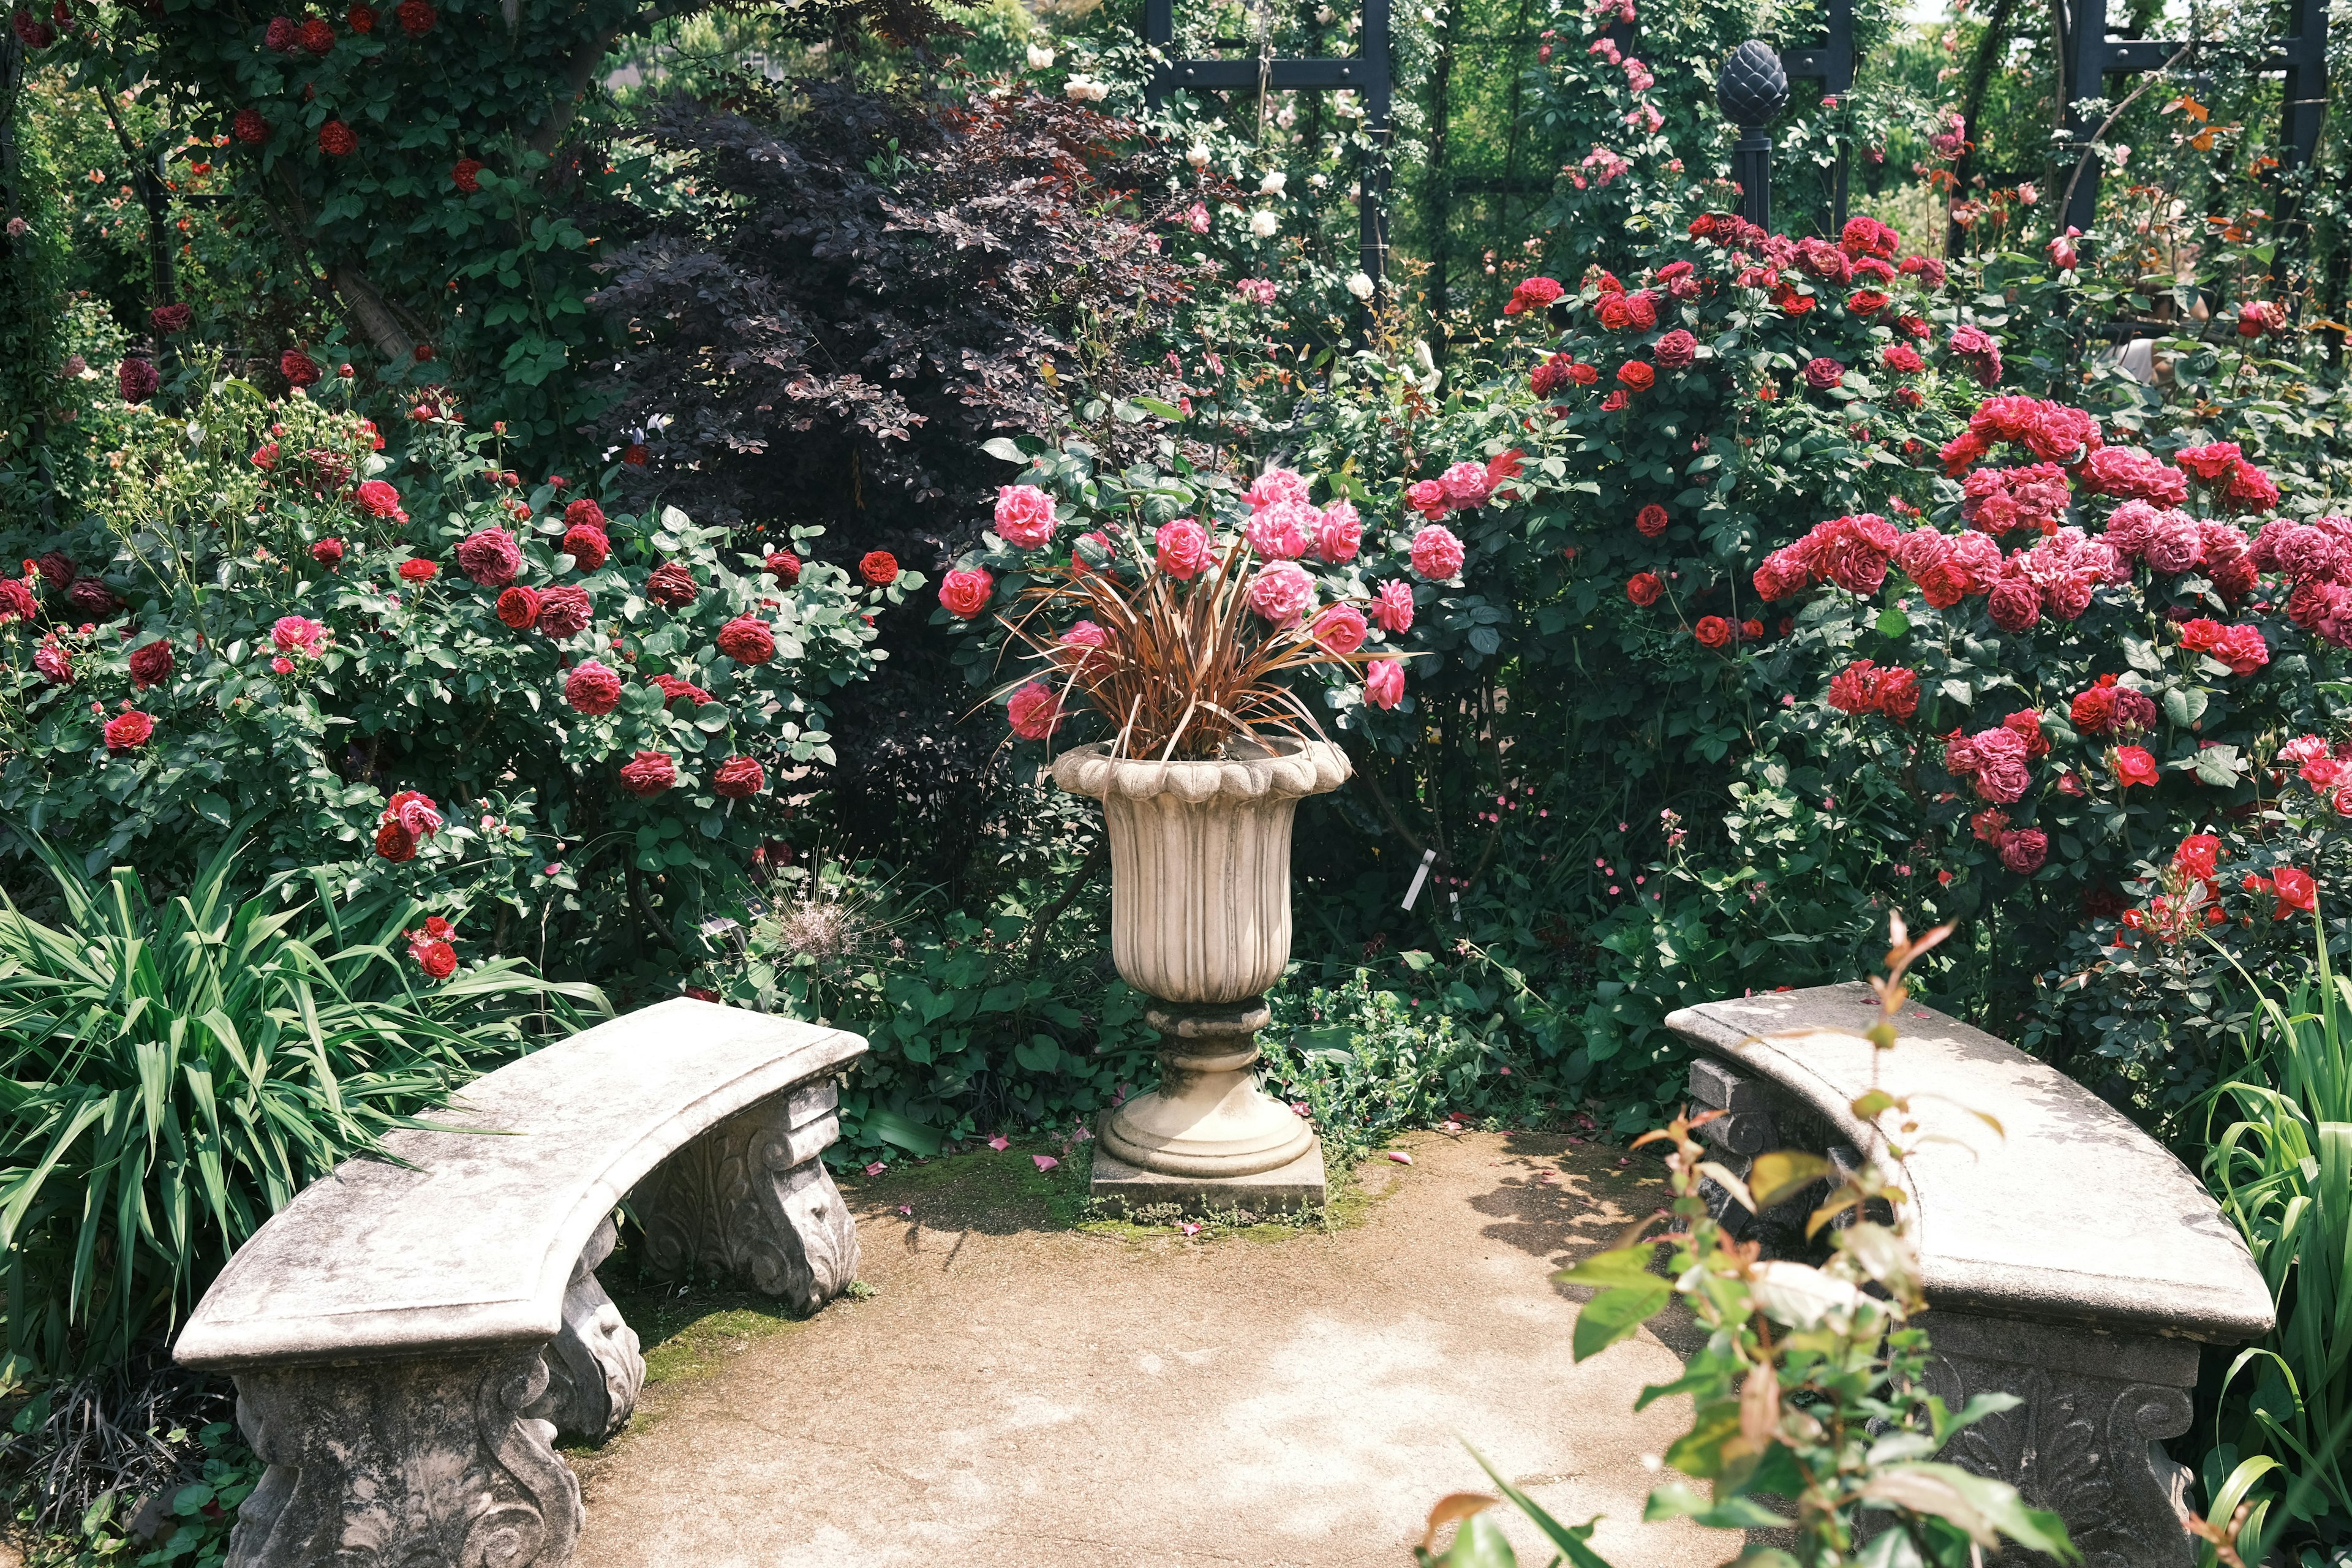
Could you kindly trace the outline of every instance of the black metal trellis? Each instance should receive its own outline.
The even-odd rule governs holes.
[[[1777,51],[1761,40],[1748,40],[1727,58],[1717,82],[1718,106],[1741,132],[1734,150],[1734,177],[1742,190],[1741,216],[1768,229],[1771,226],[1769,123],[1786,108],[1791,80],[1815,80],[1824,97],[1842,98],[1851,90],[1856,69],[1853,0],[1830,0],[1822,38],[1813,46]],[[1832,178],[1831,233],[1843,229],[1848,201],[1848,154],[1842,147]]]
[[[1391,66],[1391,0],[1361,0],[1359,54],[1344,58],[1283,58],[1264,51],[1251,58],[1167,58],[1155,71],[1146,97],[1154,104],[1174,90],[1236,90],[1248,92],[1355,90],[1362,96],[1365,130],[1377,149],[1360,183],[1360,266],[1378,289],[1385,279],[1387,147],[1393,135]],[[1144,41],[1160,52],[1172,50],[1174,0],[1145,0]]]
[[[2106,0],[2058,0],[2061,49],[2074,156],[2086,160],[2067,200],[2062,221],[2083,230],[2094,226],[2099,189],[2100,163],[2089,150],[2100,126],[2084,107],[2085,101],[2104,99],[2106,77],[2159,70],[2179,58],[2194,63],[2195,42],[2111,39],[2107,36]],[[2284,72],[2280,142],[2288,169],[2307,167],[2315,153],[2326,97],[2326,0],[2290,0],[2289,34],[2259,68]]]

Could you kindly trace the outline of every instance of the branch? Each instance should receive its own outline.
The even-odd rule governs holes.
[[[1368,763],[1365,768],[1355,770],[1352,778],[1362,783],[1370,794],[1380,814],[1390,828],[1406,842],[1416,857],[1428,852],[1428,847],[1421,837],[1406,826],[1381,787],[1377,778]],[[1440,851],[1439,863],[1450,866],[1450,858]]]
[[[562,96],[548,121],[530,135],[525,144],[531,152],[551,156],[573,121],[605,56],[624,29],[614,27],[599,36],[574,54],[565,66],[562,79]],[[669,13],[665,12],[646,19],[647,26]]]
[[[1057,897],[1034,919],[1026,969],[1033,974],[1040,962],[1045,942],[1054,925],[1080,892],[1100,870],[1107,858],[1107,841],[1097,841]]]
[[[2191,38],[2157,71],[2148,75],[2101,123],[2085,142],[2084,153],[2067,184],[2057,211],[2056,221],[2063,223],[2076,187],[2095,156],[2097,142],[2130,105],[2159,81],[2167,78],[2170,70],[2196,47],[2198,40]]]
[[[358,268],[340,265],[329,270],[329,281],[335,293],[340,296],[352,317],[382,355],[403,365],[414,363],[417,344],[400,324],[384,298]]]

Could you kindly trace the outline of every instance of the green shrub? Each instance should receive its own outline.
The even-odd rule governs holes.
[[[1429,1125],[1453,1109],[1483,1109],[1495,1091],[1500,1061],[1441,1004],[1423,1006],[1421,999],[1379,985],[1372,971],[1360,967],[1336,988],[1284,986],[1271,995],[1276,1022],[1260,1035],[1271,1093],[1307,1107],[1336,1168],[1407,1129]]]
[[[341,896],[321,875],[240,899],[231,889],[238,850],[222,849],[180,896],[156,900],[128,868],[98,883],[37,842],[63,911],[55,925],[34,920],[8,900],[0,922],[0,1243],[6,1249],[7,1345],[11,1364],[53,1374],[114,1362],[177,1322],[238,1246],[307,1184],[439,1102],[455,1085],[576,1025],[580,1008],[610,1011],[594,987],[543,983],[511,957],[462,968],[436,985],[398,949],[425,911],[402,895]]]
[[[2249,1563],[2282,1561],[2273,1549],[2284,1546],[2304,1563],[2340,1562],[2352,1535],[2352,1336],[2345,1327],[2352,1308],[2352,978],[2334,972],[2322,924],[2311,964],[2283,1000],[2246,975],[2257,1005],[2242,1067],[2210,1097],[2210,1110],[2228,1121],[2204,1158],[2205,1179],[2244,1237],[2273,1295],[2278,1321],[2271,1335],[2237,1353],[2221,1385],[2214,1446],[2203,1463],[2211,1526],[2234,1528],[2238,1552]]]

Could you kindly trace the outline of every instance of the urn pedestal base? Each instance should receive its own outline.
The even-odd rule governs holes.
[[[1254,1037],[1271,1016],[1261,997],[1233,1004],[1187,1005],[1158,1002],[1147,1012],[1146,1023],[1162,1036],[1160,1087],[1107,1113],[1099,1125],[1093,1184],[1094,1196],[1120,1198],[1131,1208],[1175,1203],[1192,1211],[1292,1207],[1321,1203],[1326,1184],[1320,1147],[1307,1121],[1257,1088],[1255,1068],[1260,1054]]]
[[[1323,1207],[1327,1197],[1327,1172],[1319,1140],[1311,1139],[1306,1152],[1283,1167],[1253,1175],[1220,1178],[1172,1175],[1134,1167],[1108,1152],[1097,1140],[1092,1168],[1090,1196],[1133,1214],[1173,1205],[1187,1215],[1223,1215],[1237,1210],[1260,1216]]]

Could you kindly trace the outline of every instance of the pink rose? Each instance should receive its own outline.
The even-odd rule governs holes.
[[[1255,511],[1283,501],[1307,504],[1309,493],[1308,481],[1295,471],[1276,468],[1266,470],[1254,480],[1246,491],[1248,502]]]
[[[994,527],[1001,537],[1016,548],[1030,549],[1041,548],[1050,542],[1057,526],[1053,498],[1038,488],[1028,485],[1001,487],[994,511]]]
[[[1411,629],[1414,616],[1413,593],[1410,584],[1397,579],[1381,584],[1374,597],[1372,619],[1388,633],[1400,635]]]
[[[1365,615],[1348,604],[1334,604],[1318,614],[1312,626],[1310,634],[1316,641],[1334,653],[1344,656],[1353,654],[1361,647],[1367,635],[1368,626]]]
[[[1011,728],[1017,736],[1028,740],[1044,740],[1052,734],[1065,719],[1055,692],[1043,681],[1032,681],[1014,690],[1008,702],[1008,718]]]
[[[521,549],[513,535],[503,529],[495,527],[476,531],[458,543],[454,553],[460,569],[476,584],[487,586],[502,586],[513,581],[522,563]]]
[[[282,653],[300,652],[307,657],[317,658],[327,637],[327,628],[320,623],[306,617],[288,616],[274,622],[271,634],[273,645]]]
[[[1466,510],[1483,505],[1491,493],[1492,480],[1485,466],[1473,460],[1455,464],[1445,469],[1437,481],[1448,503],[1454,508]]]
[[[1402,661],[1398,659],[1381,659],[1373,662],[1367,670],[1364,684],[1365,700],[1372,705],[1384,710],[1394,709],[1403,697],[1404,679]]]
[[[1323,510],[1315,529],[1315,553],[1320,561],[1335,564],[1353,560],[1360,552],[1362,533],[1362,523],[1355,507],[1344,499]]]
[[[985,611],[992,594],[993,577],[983,568],[950,570],[943,579],[940,595],[940,604],[961,619],[971,620]]]
[[[1207,564],[1212,545],[1208,532],[1197,521],[1185,517],[1160,526],[1155,535],[1157,568],[1180,581],[1190,581]]]
[[[1410,552],[1412,569],[1424,578],[1433,582],[1449,581],[1458,575],[1465,559],[1465,552],[1459,539],[1449,530],[1441,525],[1433,524],[1423,529],[1414,536]]]
[[[1316,590],[1313,579],[1293,562],[1280,561],[1263,567],[1250,584],[1246,595],[1253,610],[1270,623],[1286,629],[1297,626],[1314,603]]]
[[[1263,559],[1275,562],[1293,562],[1304,556],[1314,541],[1321,516],[1312,508],[1300,500],[1282,500],[1272,501],[1254,512],[1244,530],[1251,549]]]

